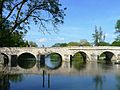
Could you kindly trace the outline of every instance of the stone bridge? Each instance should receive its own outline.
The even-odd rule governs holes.
[[[104,53],[107,59],[110,59],[111,61],[115,61],[115,62],[120,60],[120,47],[108,46],[81,46],[77,47],[76,46],[72,47],[46,47],[42,48],[30,47],[1,47],[0,50],[0,60],[1,60],[5,59],[2,57],[4,56],[8,57],[9,63],[10,65],[11,63],[12,58],[13,60],[18,58],[21,55],[27,53],[34,55],[34,56],[36,59],[37,60],[42,60],[40,59],[43,55],[44,57],[52,53],[55,53],[61,56],[63,61],[70,61],[73,56],[77,53],[81,53],[81,54],[87,62],[95,61],[95,63],[98,59],[100,55]]]

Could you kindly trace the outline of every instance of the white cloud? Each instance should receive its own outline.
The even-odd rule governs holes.
[[[49,41],[45,38],[40,38],[39,41],[41,43]]]
[[[50,38],[49,41],[51,41],[60,42],[66,40],[62,37],[57,37],[55,38]]]
[[[55,38],[48,38],[50,39],[44,38],[40,38],[38,41],[41,43],[50,42],[54,41],[55,42],[61,42],[65,40],[63,37],[57,37]]]

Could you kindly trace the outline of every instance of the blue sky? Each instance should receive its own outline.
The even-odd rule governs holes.
[[[66,15],[64,20],[64,24],[59,26],[59,30],[58,33],[51,31],[51,34],[46,33],[45,35],[41,33],[38,29],[38,26],[32,25],[32,27],[30,31],[28,31],[27,36],[26,34],[25,39],[36,42],[39,45],[37,46],[41,46],[43,44],[46,46],[50,46],[56,43],[65,43],[73,41],[74,42],[78,42],[82,39],[86,39],[90,42],[93,42],[92,33],[94,33],[94,31],[95,25],[103,27],[102,28],[102,30],[106,36],[106,40],[104,41],[111,42],[115,39],[116,35],[114,34],[115,30],[115,25],[117,20],[120,19],[120,0],[60,0],[63,6],[63,7],[67,7],[67,10],[65,11]]]

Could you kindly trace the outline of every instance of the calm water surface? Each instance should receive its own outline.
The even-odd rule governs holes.
[[[40,66],[38,62],[34,67],[33,64],[29,64],[28,67],[33,66],[33,67],[25,69],[25,66],[26,65],[22,65],[24,66],[24,68],[23,68],[19,66],[13,68],[9,68],[8,72],[6,68],[6,70],[5,72],[1,72],[0,75],[0,90],[120,90],[120,65],[112,64],[98,64],[94,62],[94,63],[81,64],[77,63],[72,64],[72,66],[71,67],[69,62],[62,62],[62,64],[60,65],[56,64],[58,68],[51,68],[51,66],[53,67],[55,65],[55,61],[54,64],[49,62],[51,61],[48,60],[48,64],[46,67],[42,68]],[[52,65],[50,65],[51,63]],[[59,69],[58,67],[59,65]]]

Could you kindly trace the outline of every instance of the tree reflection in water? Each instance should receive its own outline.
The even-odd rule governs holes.
[[[117,90],[120,90],[120,75],[116,75],[117,85],[116,84]]]
[[[72,67],[76,69],[76,70],[80,70],[86,67],[86,62],[83,57],[80,53],[76,53],[73,57],[71,61],[72,65]]]
[[[0,90],[10,90],[10,83],[13,82],[15,83],[20,82],[24,79],[24,76],[21,74],[15,74],[11,75],[3,73],[0,73]]]
[[[21,82],[24,78],[25,77],[21,74],[11,74],[13,75],[9,75],[9,80],[12,82],[16,82],[14,83]]]
[[[103,84],[103,76],[99,75],[96,75],[93,80],[95,83],[95,90],[102,90]]]
[[[34,67],[35,63],[36,65],[36,60],[34,56],[32,54],[28,53],[24,53],[18,57],[18,65],[22,68],[26,69],[30,69],[30,68]]]
[[[0,74],[0,90],[10,90],[9,87],[10,89],[10,84],[8,75],[5,74],[5,75],[1,73]]]

